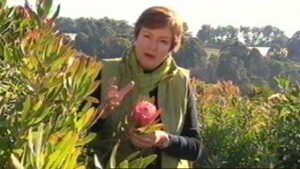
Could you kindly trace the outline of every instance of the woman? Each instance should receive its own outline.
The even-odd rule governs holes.
[[[120,148],[119,152],[124,154],[123,159],[129,154],[123,152],[132,152],[132,149],[139,148],[147,150],[151,153],[156,153],[158,157],[153,165],[152,163],[148,168],[177,168],[181,167],[186,168],[191,167],[189,161],[195,160],[200,156],[201,148],[199,133],[199,128],[195,106],[195,101],[191,90],[189,86],[189,71],[177,66],[171,54],[177,51],[180,47],[183,34],[183,24],[171,9],[164,7],[155,6],[145,10],[137,20],[134,31],[134,41],[133,46],[124,52],[124,56],[120,59],[114,59],[103,61],[103,68],[101,72],[101,88],[94,93],[98,96],[101,92],[101,100],[105,100],[107,104],[103,113],[97,123],[93,126],[92,130],[100,133],[101,138],[101,142],[107,144],[105,141],[117,137],[120,130],[120,123],[128,114],[132,112],[134,105],[142,98],[149,97],[154,97],[157,108],[163,110],[159,120],[164,124],[164,130],[158,130],[150,134],[137,134],[135,129],[130,130],[128,134],[129,138]],[[111,81],[112,77],[116,77],[113,83]]]

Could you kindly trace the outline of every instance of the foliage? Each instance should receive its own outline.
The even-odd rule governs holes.
[[[203,44],[196,38],[190,38],[186,40],[186,41],[182,47],[182,48],[174,57],[178,64],[183,67],[188,68],[202,67],[203,66],[206,64],[207,56],[207,55],[203,47]]]
[[[53,20],[58,16],[59,6],[51,17],[49,15],[52,8],[52,0],[45,1],[41,0],[36,2],[36,12],[29,8],[30,5],[26,0],[25,7],[18,6],[4,9],[5,5],[1,0],[0,17],[0,30],[1,34],[0,43],[0,79],[6,79],[0,81],[0,163],[2,168],[14,168],[21,169],[25,168],[46,169],[52,169],[63,168],[70,169],[75,168],[82,169],[88,167],[90,159],[85,145],[95,138],[95,134],[89,132],[89,129],[95,122],[101,114],[101,106],[97,111],[91,104],[100,102],[95,98],[89,95],[98,87],[100,80],[95,80],[102,66],[96,59],[80,53],[73,49],[71,45],[65,43],[65,37],[54,29],[54,24]],[[134,166],[145,167],[155,159],[155,155],[144,157],[139,156],[137,152],[136,155],[126,158],[127,162],[123,162],[118,166],[136,167]],[[115,43],[123,43],[121,40]]]
[[[86,18],[81,18],[74,20],[69,19],[71,18],[59,18],[56,22],[56,27],[62,32],[68,33],[72,33],[76,34],[75,42],[74,42],[76,49],[85,53],[89,55],[98,57],[99,58],[112,58],[121,57],[123,50],[131,45],[130,41],[132,38],[133,33],[133,28],[127,24],[127,22],[121,20],[117,21],[112,19],[104,18],[100,19]]]
[[[244,66],[244,62],[236,56],[235,55],[231,55],[231,53],[227,53],[227,51],[226,51],[220,55],[219,64],[217,68],[217,74],[220,79],[225,80],[232,80],[233,82],[238,84],[241,85],[246,82],[246,84],[249,80],[249,78],[247,75],[247,71]]]
[[[272,47],[268,50],[267,55],[267,56],[271,58],[272,59],[277,60],[281,60],[283,61],[287,59],[287,56],[288,52],[286,48],[281,48],[281,47],[277,45]]]
[[[291,59],[299,62],[300,60],[300,51],[299,47],[300,41],[300,31],[297,32],[292,36],[287,45],[288,53],[288,57]]]
[[[149,155],[145,157],[143,157],[141,151],[137,151],[131,154],[118,164],[116,164],[117,155],[117,151],[119,146],[121,142],[120,138],[114,146],[108,164],[108,168],[145,168],[157,158],[157,155],[155,154]]]
[[[84,154],[83,146],[94,137],[86,132],[91,125],[98,115],[90,104],[97,100],[88,96],[98,85],[99,81],[94,81],[101,67],[98,62],[91,58],[87,58],[79,55],[71,47],[63,43],[63,36],[58,34],[53,28],[52,20],[58,15],[59,6],[51,19],[49,16],[50,9],[52,5],[52,1],[37,1],[37,13],[30,8],[27,2],[24,7],[1,8],[0,19],[1,27],[0,56],[2,56],[0,62],[1,67],[0,72],[0,79],[6,79],[0,81],[0,161],[1,166],[5,168],[84,168],[84,162],[79,160],[80,155]],[[81,108],[79,107],[85,99],[86,104]]]
[[[193,82],[201,99],[201,105],[198,106],[201,110],[201,122],[203,126],[201,135],[204,139],[205,150],[202,158],[197,164],[202,168],[243,168],[247,167],[252,168],[299,168],[299,153],[300,148],[299,139],[300,128],[298,124],[300,124],[299,104],[300,96],[299,94],[300,86],[284,78],[277,78],[276,80],[282,92],[280,93],[264,94],[260,93],[258,97],[253,96],[250,98],[240,96],[239,88],[230,82],[222,82],[212,85],[206,85],[197,81]]]
[[[240,28],[236,28],[230,25],[224,26],[219,26],[215,28],[209,25],[202,25],[201,29],[197,32],[197,37],[205,43],[218,46],[224,46],[229,45],[235,42],[239,41],[243,42],[247,46],[269,46],[280,45],[281,47],[285,47],[287,43],[288,39],[282,30],[279,29],[279,28],[268,25],[261,27],[253,27],[241,26]],[[243,35],[241,36],[238,35]]]

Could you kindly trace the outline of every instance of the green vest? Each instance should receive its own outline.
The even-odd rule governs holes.
[[[158,105],[162,111],[161,118],[162,122],[164,125],[164,130],[172,134],[179,135],[182,131],[183,126],[186,113],[187,101],[187,97],[189,78],[189,71],[185,69],[177,67],[177,71],[173,74],[164,78],[164,79],[159,82],[158,87]],[[103,100],[105,96],[105,92],[107,88],[112,77],[122,78],[120,74],[120,67],[121,59],[108,59],[103,61],[103,67],[101,77],[101,100]],[[113,112],[112,116],[108,117],[104,125],[104,137],[110,138],[117,129],[118,124],[120,120],[124,119],[126,112],[128,113],[133,107],[129,107],[125,108],[121,106],[115,110],[119,113]],[[161,168],[187,168],[191,167],[191,162],[174,157],[162,152],[161,161]],[[127,98],[131,96],[130,92],[123,100],[122,104],[131,104]],[[123,82],[123,84],[119,81],[117,85],[121,88],[129,82]]]

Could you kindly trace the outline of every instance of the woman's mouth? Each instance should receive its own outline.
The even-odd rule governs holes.
[[[153,55],[148,53],[144,53],[144,56],[149,59],[154,59],[156,57]]]

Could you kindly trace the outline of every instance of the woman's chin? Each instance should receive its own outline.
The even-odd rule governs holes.
[[[149,64],[146,64],[142,65],[142,68],[145,70],[151,70],[155,69],[155,66]]]

